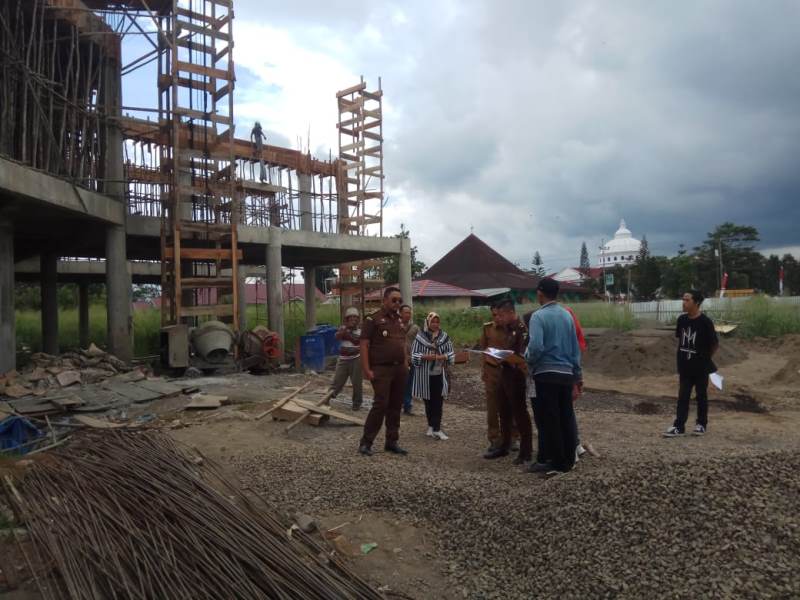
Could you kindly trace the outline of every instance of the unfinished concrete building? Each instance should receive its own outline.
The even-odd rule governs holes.
[[[131,282],[159,283],[162,287],[162,325],[214,318],[226,320],[237,330],[244,319],[244,277],[267,276],[269,327],[283,338],[282,267],[303,268],[305,281],[314,281],[316,267],[344,264],[340,284],[343,304],[362,301],[376,257],[399,255],[401,291],[410,299],[410,241],[383,237],[383,137],[380,87],[371,93],[363,81],[330,97],[339,103],[340,157],[320,161],[305,152],[264,144],[235,134],[234,2],[225,0],[0,0],[0,373],[15,368],[14,280],[39,280],[42,297],[42,349],[49,353],[58,353],[57,285],[66,281],[79,283],[81,344],[88,343],[88,281],[104,280],[107,292],[107,349],[123,359],[132,358]],[[124,78],[154,64],[153,106],[127,107],[122,94]],[[123,61],[123,45],[133,38],[148,43],[146,52]],[[306,326],[316,323],[313,286],[306,286]]]

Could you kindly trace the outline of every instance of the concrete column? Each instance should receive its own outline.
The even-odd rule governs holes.
[[[269,329],[277,333],[279,337],[282,349],[285,349],[285,336],[283,312],[282,283],[282,250],[281,229],[276,227],[270,227],[269,238],[266,253],[268,322]]]
[[[309,231],[313,231],[313,212],[311,186],[312,180],[311,175],[303,174],[298,174],[299,198],[299,206],[301,213],[300,223],[302,230]]]
[[[82,348],[88,348],[89,344],[89,306],[88,281],[81,281],[78,285],[79,294],[78,311],[79,346]]]
[[[399,257],[399,263],[398,267],[399,275],[399,285],[404,304],[413,305],[412,290],[411,261],[411,240],[403,238],[401,241],[401,253]]]
[[[306,266],[304,269],[304,282],[305,324],[306,330],[310,330],[316,326],[316,289],[315,284],[316,272],[316,268],[311,266]]]
[[[58,336],[58,312],[57,289],[57,269],[58,257],[56,253],[48,251],[40,254],[40,279],[41,301],[41,335],[43,352],[54,355],[59,353]]]
[[[239,265],[239,273],[237,285],[238,285],[238,303],[239,321],[238,326],[240,332],[244,332],[247,328],[247,316],[246,312],[247,308],[246,289],[246,277],[242,274],[243,266]]]
[[[107,349],[122,360],[128,362],[132,359],[132,326],[131,303],[132,284],[127,262],[126,247],[126,231],[124,226],[111,226],[106,231]],[[106,124],[103,166],[106,180],[103,186],[103,193],[120,202],[125,202],[125,189],[123,165],[123,140],[121,132],[116,122],[110,119]],[[120,64],[113,60],[107,60],[104,67],[103,105],[108,116],[121,116],[121,83]]]
[[[14,257],[13,228],[10,222],[0,215],[0,375],[16,368],[15,321],[14,292]]]
[[[115,355],[123,361],[128,362],[132,359],[132,345],[131,340],[132,328],[131,301],[132,285],[126,257],[126,238],[125,229],[120,226],[111,226],[106,231],[106,280],[107,302],[107,341],[108,351]]]

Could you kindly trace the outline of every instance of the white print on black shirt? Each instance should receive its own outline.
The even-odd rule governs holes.
[[[693,332],[691,327],[687,327],[682,330],[681,343],[679,351],[685,353],[685,359],[690,360],[693,354],[697,353],[695,347],[697,334],[696,330]]]

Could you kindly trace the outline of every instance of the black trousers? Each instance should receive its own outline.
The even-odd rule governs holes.
[[[707,397],[709,379],[708,374],[690,375],[680,374],[679,379],[679,388],[677,408],[677,415],[673,425],[681,431],[684,431],[685,426],[689,413],[689,407],[692,389],[694,388],[697,402],[697,416],[696,423],[707,428],[708,408],[708,395]]]
[[[443,411],[443,399],[442,395],[443,389],[443,375],[433,375],[429,377],[430,394],[430,398],[425,400],[425,408],[428,425],[435,431],[440,431]]]
[[[536,381],[536,398],[532,399],[532,405],[539,438],[537,462],[551,462],[555,470],[568,471],[574,466],[577,442],[577,427],[572,400],[573,384]]]

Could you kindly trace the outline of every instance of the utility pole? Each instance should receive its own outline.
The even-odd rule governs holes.
[[[605,258],[603,254],[604,244],[605,246],[604,239],[605,238],[601,238],[601,246],[599,247],[600,251],[602,272],[603,272],[603,283],[604,297],[604,301],[607,301],[608,296],[606,284]]]

